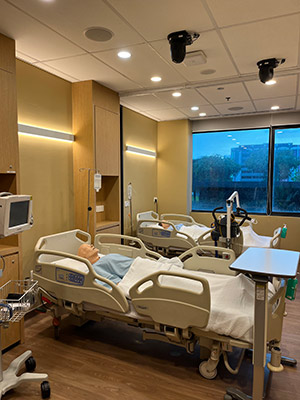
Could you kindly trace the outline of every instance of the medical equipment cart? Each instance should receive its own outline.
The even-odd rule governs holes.
[[[18,322],[23,318],[25,314],[37,307],[39,299],[38,290],[38,282],[32,279],[25,280],[10,280],[0,288],[0,326],[7,328],[10,323]],[[4,372],[2,366],[2,351],[0,351],[0,400],[6,392],[24,382],[36,381],[41,382],[41,394],[43,399],[50,398],[50,386],[47,380],[48,374],[33,373],[36,365],[35,359],[32,356],[32,352],[28,350],[12,361],[8,368]],[[24,362],[27,372],[17,376]],[[1,330],[0,332],[0,347],[1,345]]]
[[[250,274],[255,283],[254,325],[254,336],[253,371],[252,398],[235,388],[228,388],[223,400],[246,400],[251,398],[254,400],[262,400],[264,397],[264,370],[266,362],[266,348],[267,322],[268,285],[269,277],[274,277],[287,279],[296,277],[299,263],[299,252],[276,249],[258,248],[249,248],[236,260],[233,263],[229,268],[241,273]],[[279,359],[278,371],[282,369]],[[271,371],[275,369],[271,367]]]

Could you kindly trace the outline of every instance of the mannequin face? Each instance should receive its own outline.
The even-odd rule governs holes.
[[[79,247],[78,252],[78,256],[88,259],[92,264],[96,262],[99,258],[98,251],[99,250],[92,245],[90,244],[83,244]]]

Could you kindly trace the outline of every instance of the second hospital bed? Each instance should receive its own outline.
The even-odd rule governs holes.
[[[74,230],[40,238],[35,248],[36,260],[34,274],[57,322],[65,314],[71,314],[81,323],[88,320],[101,321],[104,317],[125,322],[143,329],[143,339],[155,339],[185,347],[188,352],[193,352],[197,343],[210,350],[210,357],[199,365],[199,372],[206,378],[211,379],[216,376],[219,357],[223,354],[226,367],[231,373],[237,373],[228,363],[227,354],[233,346],[243,349],[252,349],[253,305],[250,300],[245,315],[240,308],[240,303],[235,297],[229,306],[226,302],[225,292],[229,297],[241,287],[246,296],[242,302],[245,303],[253,288],[251,280],[243,275],[235,276],[228,266],[236,259],[233,250],[218,248],[221,258],[208,257],[209,246],[193,248],[174,260],[160,259],[158,254],[148,250],[139,239],[121,235],[96,235],[94,244],[99,250],[101,254],[118,253],[134,258],[135,267],[139,273],[143,268],[149,268],[146,264],[154,260],[161,264],[156,271],[134,281],[121,282],[117,285],[96,274],[91,264],[87,260],[77,256],[77,250],[82,243],[90,243],[91,239],[90,235],[79,230]],[[268,306],[268,330],[266,346],[270,349],[280,344],[284,308],[285,284],[277,282],[277,290],[270,295]],[[172,266],[174,262],[182,262],[183,268]],[[222,314],[225,319],[221,325],[216,324]],[[108,283],[112,289],[103,286],[101,282]],[[222,293],[218,291],[220,287],[226,291]],[[217,296],[222,300],[217,305]],[[196,272],[202,269],[206,272]]]
[[[190,216],[181,214],[163,214],[160,216],[156,213],[152,211],[148,211],[137,214],[137,236],[145,243],[147,247],[155,251],[158,251],[164,254],[180,253],[195,246],[203,244],[208,245],[215,245],[211,238],[211,234],[212,228],[206,226],[198,223]],[[238,256],[249,247],[280,248],[281,231],[281,227],[275,229],[272,236],[267,236],[259,235],[254,231],[253,226],[254,220],[246,220],[240,228],[240,235],[232,240],[232,247]],[[171,228],[166,230],[160,225],[163,221],[167,221]],[[222,244],[222,237],[217,245],[225,246],[225,240]]]

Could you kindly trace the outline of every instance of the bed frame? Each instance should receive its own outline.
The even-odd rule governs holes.
[[[180,214],[163,214],[160,216],[156,213],[152,211],[148,211],[137,214],[137,235],[145,244],[148,248],[166,255],[173,254],[180,254],[184,251],[199,245],[209,245],[213,247],[214,243],[211,238],[211,230],[206,232],[199,236],[198,240],[194,240],[190,235],[176,230],[175,226],[180,223],[186,226],[195,225],[208,228],[204,225],[196,222],[191,216]],[[280,248],[281,231],[281,227],[275,229],[272,237],[257,235],[254,230],[251,221],[246,220],[241,228],[239,236],[231,240],[231,245],[237,257],[249,247],[261,247]],[[157,225],[163,221],[168,221],[174,230],[168,231]],[[245,233],[243,233],[244,228],[251,231],[253,238],[249,243],[245,243]],[[222,247],[226,247],[226,238],[219,237],[218,246]],[[270,245],[262,245],[262,241]]]
[[[197,223],[192,217],[181,214],[162,214],[161,217],[156,213],[152,211],[148,211],[137,214],[137,237],[141,239],[148,248],[165,255],[174,254],[180,254],[185,251],[201,244],[206,244],[213,245],[210,235],[211,230],[205,232],[196,240],[186,233],[180,232],[176,229],[175,225],[181,223],[186,226],[190,226],[195,225],[207,228],[205,225]],[[172,230],[166,230],[158,225],[160,223],[167,220],[172,227]]]
[[[200,343],[200,348],[207,348],[210,352],[210,358],[199,365],[199,372],[206,378],[211,379],[216,376],[219,357],[223,352],[226,366],[230,372],[237,373],[238,368],[234,371],[227,361],[227,352],[232,350],[233,346],[248,349],[252,349],[252,343],[226,336],[219,335],[205,330],[210,314],[210,291],[208,282],[204,277],[186,276],[183,272],[158,271],[136,283],[130,290],[130,302],[118,286],[95,273],[89,261],[76,255],[79,247],[82,243],[91,243],[91,235],[79,230],[74,230],[40,238],[35,248],[35,266],[34,277],[38,280],[45,306],[52,311],[56,338],[58,336],[61,317],[66,314],[71,315],[77,324],[81,325],[89,320],[100,321],[106,318],[125,322],[143,329],[143,339],[155,339],[187,348],[187,352],[194,352],[196,343]],[[180,258],[184,263],[184,269],[201,270],[226,274],[235,274],[228,268],[236,258],[232,250],[207,246],[199,246],[182,254]],[[108,234],[97,234],[94,244],[102,254],[117,253],[132,257],[140,257],[158,259],[160,255],[147,249],[140,239],[124,235]],[[270,349],[280,343],[284,310],[285,282],[281,282],[281,286],[268,303],[268,326],[267,343]],[[199,293],[162,285],[158,278],[162,275],[188,278],[200,282],[203,290]],[[79,272],[77,268],[60,264],[62,257],[83,263],[85,270]],[[99,284],[97,280],[110,284],[111,290]],[[144,284],[150,281],[151,285],[143,289]],[[219,258],[212,257],[217,249]]]

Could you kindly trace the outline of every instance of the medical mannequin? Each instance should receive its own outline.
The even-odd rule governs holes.
[[[92,264],[94,269],[97,274],[108,279],[117,285],[128,271],[134,259],[118,254],[99,255],[97,248],[90,244],[82,244],[78,250],[78,256],[85,258]],[[99,281],[102,285],[109,287],[109,286]]]

